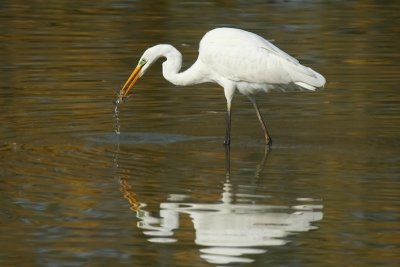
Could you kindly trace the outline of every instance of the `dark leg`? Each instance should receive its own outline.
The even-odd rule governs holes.
[[[228,101],[227,107],[226,120],[226,132],[224,144],[225,145],[229,146],[230,145],[230,141],[231,123],[231,105]]]
[[[272,144],[272,140],[269,134],[265,121],[264,121],[257,104],[255,100],[255,97],[249,97],[252,103],[254,108],[255,108],[257,115],[258,118],[260,123],[263,130],[266,143],[266,145],[271,146]]]
[[[230,146],[228,145],[226,146],[225,147],[225,169],[226,179],[229,180],[230,178]]]

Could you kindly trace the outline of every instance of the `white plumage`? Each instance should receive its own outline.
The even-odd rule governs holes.
[[[324,77],[310,68],[302,65],[298,61],[263,38],[253,33],[238,29],[228,28],[217,28],[206,33],[200,42],[198,59],[190,68],[183,72],[179,73],[182,63],[182,54],[171,45],[163,44],[154,46],[146,50],[141,58],[139,63],[121,90],[122,95],[126,96],[135,83],[158,58],[163,57],[167,59],[163,64],[163,75],[167,80],[176,85],[187,85],[208,82],[215,82],[224,88],[224,92],[227,102],[227,116],[225,144],[230,144],[231,115],[231,103],[236,90],[249,97],[256,111],[264,132],[266,142],[269,146],[272,142],[265,123],[262,117],[255,100],[255,95],[260,92],[267,92],[274,89],[283,90],[315,90],[323,87],[325,83]]]

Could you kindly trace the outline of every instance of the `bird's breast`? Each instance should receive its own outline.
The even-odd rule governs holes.
[[[263,92],[266,93],[273,89],[274,89],[274,85],[265,83],[255,83],[245,82],[241,81],[243,82],[236,82],[236,87],[238,91],[242,94],[247,96],[252,95],[256,95]]]

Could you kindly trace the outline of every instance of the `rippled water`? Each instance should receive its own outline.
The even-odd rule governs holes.
[[[225,2],[115,1],[83,3],[3,1],[0,5],[0,99],[1,103],[0,164],[0,266],[323,266],[399,266],[400,114],[398,88],[399,36],[397,2],[315,1]],[[258,98],[275,144],[271,150],[265,150],[261,130],[251,104],[240,95],[234,99],[232,142],[230,152],[223,147],[225,104],[222,88],[209,84],[178,88],[163,80],[159,62],[139,81],[134,95],[121,105],[116,117],[114,103],[120,86],[127,78],[145,48],[157,43],[172,43],[184,54],[184,69],[196,60],[198,40],[206,31],[219,26],[234,26],[258,33],[327,77],[326,90],[315,93],[272,93]]]

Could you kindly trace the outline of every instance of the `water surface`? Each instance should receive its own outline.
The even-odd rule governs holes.
[[[0,234],[0,265],[5,266],[337,266],[399,266],[399,218],[400,114],[398,90],[399,55],[398,5],[395,1],[386,3],[343,1],[329,3],[320,1],[224,2],[182,2],[157,1],[157,5],[141,1],[114,1],[90,3],[5,1],[0,4],[0,71],[1,126],[0,131]],[[172,43],[184,54],[184,69],[196,60],[198,41],[207,30],[221,26],[232,26],[252,31],[264,36],[305,64],[324,74],[328,81],[325,90],[315,93],[276,93],[260,96],[258,100],[274,141],[272,150],[265,150],[261,131],[254,110],[245,97],[237,96],[233,104],[232,146],[229,152],[223,147],[225,104],[222,88],[209,84],[177,88],[161,77],[161,64],[157,62],[138,83],[134,95],[119,107],[118,121],[114,114],[117,91],[129,75],[146,47],[159,43]]]

